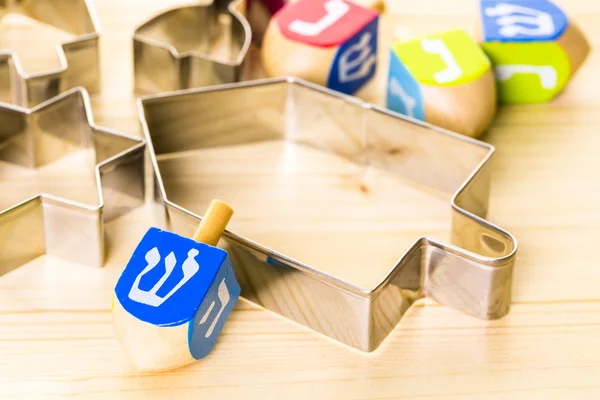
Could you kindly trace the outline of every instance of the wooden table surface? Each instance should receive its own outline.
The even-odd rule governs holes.
[[[377,351],[369,354],[356,351],[242,300],[237,305],[212,353],[205,360],[175,371],[157,374],[138,374],[123,356],[112,327],[110,300],[115,281],[149,221],[144,207],[107,225],[110,239],[107,265],[102,270],[68,263],[44,256],[0,278],[0,398],[141,398],[283,398],[369,399],[373,398],[458,399],[600,399],[600,263],[596,254],[600,231],[600,82],[595,73],[600,67],[600,56],[593,51],[582,69],[561,96],[547,105],[502,108],[491,131],[483,138],[497,147],[489,218],[515,234],[520,244],[513,289],[513,305],[510,315],[493,322],[479,321],[428,300],[415,305]],[[139,133],[132,87],[132,29],[157,11],[179,2],[172,0],[94,0],[102,28],[102,94],[93,98],[94,119],[101,125],[132,133]],[[387,0],[390,5],[383,31],[387,34],[402,26],[401,35],[426,33],[461,26],[474,31],[477,8],[474,0]],[[600,41],[600,2],[589,0],[563,0],[559,2],[586,33],[593,47]],[[364,96],[380,101],[384,83],[382,73]],[[3,191],[21,191],[18,180],[4,182]]]

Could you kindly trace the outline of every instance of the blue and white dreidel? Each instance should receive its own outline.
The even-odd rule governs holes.
[[[570,18],[553,2],[546,0],[480,0],[482,34],[483,40],[482,47],[492,62],[498,84],[499,101],[504,104],[535,104],[550,101],[560,93],[584,62],[590,51],[590,46],[584,34]]]
[[[113,300],[113,321],[118,339],[128,357],[139,371],[161,371],[184,366],[206,356],[213,347],[240,294],[240,289],[227,252],[215,247],[234,211],[225,203],[214,200],[204,216],[192,240],[157,228],[150,228],[138,245],[116,285]]]

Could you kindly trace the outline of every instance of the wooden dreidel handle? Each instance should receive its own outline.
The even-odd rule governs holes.
[[[386,9],[386,4],[385,0],[348,0],[351,2],[366,8],[370,8],[382,14]],[[281,8],[286,4],[293,3],[300,0],[270,0],[254,1],[254,0],[249,3],[252,5],[255,3],[261,3],[273,14]]]
[[[385,0],[349,0],[352,2],[363,7],[372,9],[376,11],[381,14],[385,12],[386,10],[386,4]]]
[[[385,0],[347,0],[353,3],[363,7],[372,9],[376,11],[381,14],[381,13],[385,12],[386,8],[387,8]],[[280,3],[280,0],[262,0],[266,3]],[[301,0],[288,0],[284,3],[292,3]]]
[[[113,300],[113,321],[118,339],[124,351],[138,370],[145,371],[160,371],[181,367],[204,357],[209,353],[240,295],[240,290],[227,252],[215,247],[233,214],[231,207],[221,201],[214,200],[207,211],[194,235],[194,240],[155,228],[150,228],[138,245],[117,283]]]
[[[214,199],[202,219],[193,237],[195,241],[207,244],[212,246],[216,246],[234,212],[230,206],[222,201]]]

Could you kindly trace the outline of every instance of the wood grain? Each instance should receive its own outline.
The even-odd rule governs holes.
[[[190,152],[174,157],[161,157],[159,163],[168,199],[200,215],[215,197],[225,199],[237,211],[227,229],[359,287],[370,290],[383,280],[401,256],[419,237],[428,236],[447,241],[450,237],[451,210],[448,202],[407,184],[394,175],[375,168],[366,169],[342,157],[306,146],[280,141],[267,141],[254,144],[222,147]]]
[[[483,139],[497,146],[490,218],[515,234],[521,243],[515,273],[512,313],[497,322],[483,322],[428,301],[416,305],[376,352],[364,355],[243,301],[238,304],[212,354],[203,361],[169,373],[139,374],[125,359],[115,337],[110,314],[111,292],[123,266],[151,221],[150,210],[142,208],[108,225],[110,236],[108,261],[104,270],[75,265],[49,257],[40,258],[0,279],[0,398],[58,399],[72,396],[85,399],[241,398],[408,399],[596,399],[600,397],[600,270],[595,252],[600,231],[600,135],[600,82],[597,77],[600,56],[594,51],[562,95],[549,104],[501,108],[492,129]],[[157,11],[181,3],[174,0],[95,0],[102,28],[103,93],[92,101],[96,122],[131,134],[139,131],[132,91],[131,34],[134,28]],[[388,1],[388,15],[382,22],[382,41],[392,38],[394,27],[401,25],[418,35],[454,28],[476,26],[477,9],[475,0]],[[589,0],[558,1],[586,34],[594,49],[600,42],[600,3]],[[387,68],[387,51],[380,51],[382,64],[377,78],[360,94],[366,99],[381,102]],[[19,180],[2,178],[2,204],[6,192],[25,190]],[[449,222],[442,213],[428,216],[442,227]]]

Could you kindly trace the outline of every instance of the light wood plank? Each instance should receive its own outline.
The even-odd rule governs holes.
[[[375,353],[360,353],[244,301],[239,302],[212,354],[205,360],[173,372],[141,375],[126,362],[115,338],[110,315],[111,293],[118,275],[145,229],[152,223],[148,209],[140,209],[108,225],[111,238],[107,268],[97,270],[44,256],[0,279],[0,398],[60,399],[71,395],[86,399],[107,398],[302,398],[528,399],[595,399],[600,397],[600,269],[594,252],[600,230],[600,159],[597,154],[600,143],[600,80],[596,78],[600,57],[593,51],[582,69],[559,98],[546,105],[502,108],[490,133],[484,139],[497,146],[490,218],[517,235],[521,246],[515,271],[514,305],[509,316],[494,322],[482,322],[431,302],[418,303]],[[103,93],[92,100],[97,123],[129,133],[140,133],[132,90],[132,29],[155,12],[183,2],[172,0],[98,0],[94,1],[103,29],[102,48]],[[390,16],[382,21],[381,68],[376,80],[360,94],[363,98],[381,103],[387,68],[387,43],[398,25],[417,35],[461,26],[475,32],[477,10],[475,0],[388,1]],[[600,43],[600,2],[588,0],[558,1],[586,33],[593,48]],[[427,215],[435,229],[448,229],[447,215],[442,211]],[[2,192],[19,189],[20,181],[13,176],[2,183]],[[87,188],[88,178],[75,175],[75,183]],[[52,186],[52,172],[44,183]]]

